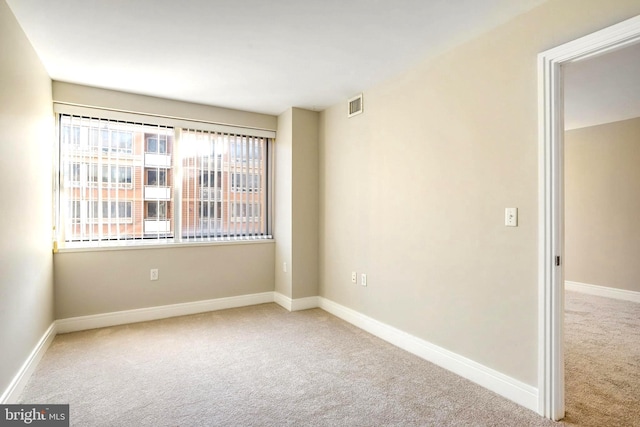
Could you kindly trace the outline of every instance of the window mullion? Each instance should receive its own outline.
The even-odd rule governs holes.
[[[183,198],[182,190],[183,180],[183,167],[184,165],[182,153],[182,145],[183,129],[175,127],[174,130],[174,137],[172,159],[171,165],[173,178],[172,181],[172,191],[173,220],[174,240],[177,242],[183,242],[182,212]]]

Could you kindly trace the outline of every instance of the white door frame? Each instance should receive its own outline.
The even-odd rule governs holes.
[[[539,147],[539,280],[539,352],[538,375],[539,414],[554,420],[562,419],[565,413],[564,396],[564,359],[563,350],[564,296],[563,262],[564,258],[564,126],[562,65],[610,52],[640,42],[640,15],[615,25],[541,53],[538,57]],[[560,260],[558,267],[556,257]]]

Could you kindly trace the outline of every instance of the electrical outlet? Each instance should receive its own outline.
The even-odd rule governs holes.
[[[351,273],[351,281],[352,283],[357,284],[357,271],[356,273],[355,271]]]
[[[285,272],[286,274],[287,270],[287,263],[285,262],[283,262],[283,272]]]
[[[157,269],[151,269],[150,272],[150,280],[153,281],[157,281],[159,278],[159,270]]]
[[[362,273],[361,276],[361,285],[363,286],[367,286],[367,275],[364,273]]]

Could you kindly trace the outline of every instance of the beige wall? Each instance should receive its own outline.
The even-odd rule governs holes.
[[[276,241],[275,268],[275,291],[291,299],[292,293],[292,172],[293,130],[293,110],[289,109],[278,116],[277,127],[277,134],[274,146],[275,157],[274,166],[275,170],[274,177],[274,225],[273,234]],[[286,272],[284,267],[286,262]]]
[[[640,267],[638,260],[640,249],[640,118],[568,131],[565,137],[565,280],[640,292]]]
[[[276,280],[276,291],[290,298],[298,299],[318,295],[318,256],[319,242],[318,225],[319,217],[318,208],[319,204],[318,191],[319,187],[318,164],[318,137],[319,113],[298,108],[290,108],[278,117],[277,140],[275,146],[275,217],[274,236],[277,242],[275,270]],[[282,267],[287,262],[287,273]]]
[[[208,246],[92,251],[63,251],[55,255],[54,260],[56,289],[55,296],[56,315],[57,319],[94,314],[272,291],[275,285],[274,270],[275,257],[274,242],[245,244],[220,244]],[[277,117],[272,116],[119,92],[58,82],[53,82],[53,100],[90,106],[208,121],[231,125],[276,130]],[[159,268],[160,281],[149,281],[150,268]]]
[[[541,6],[465,44],[364,92],[364,114],[347,119],[345,102],[327,109],[321,116],[320,163],[320,289],[321,295],[533,386],[537,386],[537,315],[538,311],[537,260],[538,143],[537,136],[537,53],[626,19],[640,13],[638,0],[551,0]],[[504,227],[504,207],[519,207],[519,228]],[[350,271],[368,273],[368,286],[353,285],[350,281]]]
[[[0,227],[0,327],[0,396],[6,390],[11,381],[54,319],[53,308],[52,245],[51,180],[53,121],[51,98],[51,81],[42,65],[4,0],[0,0],[0,49],[3,57],[0,61],[0,169],[2,176],[0,187],[2,221]]]
[[[292,224],[293,262],[294,269],[292,298],[296,299],[318,295],[318,261],[319,239],[318,226],[319,222],[318,139],[319,113],[294,107],[293,112],[293,141],[292,188],[293,210]]]
[[[57,319],[173,304],[274,291],[273,267],[274,259],[274,242],[261,243],[122,250],[107,250],[59,253],[54,256],[56,313]],[[149,281],[150,268],[159,268],[159,281]]]

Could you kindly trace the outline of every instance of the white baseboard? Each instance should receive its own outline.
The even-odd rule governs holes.
[[[298,311],[310,309],[314,308],[318,308],[320,303],[320,297],[315,296],[311,297],[292,299],[278,292],[274,292],[274,302],[281,306],[289,311]]]
[[[626,290],[588,284],[570,281],[565,281],[565,289],[571,291],[579,292],[587,294],[611,298],[640,303],[640,292]]]
[[[292,299],[278,292],[274,292],[274,302],[289,311],[292,311]]]
[[[223,298],[153,307],[100,314],[62,319],[56,321],[57,333],[63,333],[140,322],[220,310],[274,302],[274,292],[265,292],[263,293],[253,294]]]
[[[520,405],[537,412],[538,408],[538,390],[534,387],[452,352],[421,339],[348,308],[327,299],[319,297],[319,307],[324,310],[380,338],[392,344],[478,384]]]
[[[316,308],[318,308],[320,304],[320,297],[314,296],[315,297],[310,297],[294,299],[292,301],[292,311],[298,311]]]
[[[0,398],[0,404],[10,404],[17,403],[18,398],[32,374],[56,335],[56,325],[54,321],[49,327],[34,348],[11,382]]]
[[[0,399],[1,404],[15,402],[30,376],[57,333],[63,333],[138,322],[260,304],[274,302],[291,311],[303,310],[318,307],[392,344],[457,374],[534,411],[538,411],[538,389],[471,360],[421,339],[327,299],[320,297],[310,297],[293,300],[275,291],[256,294],[131,310],[57,320],[46,332]]]

